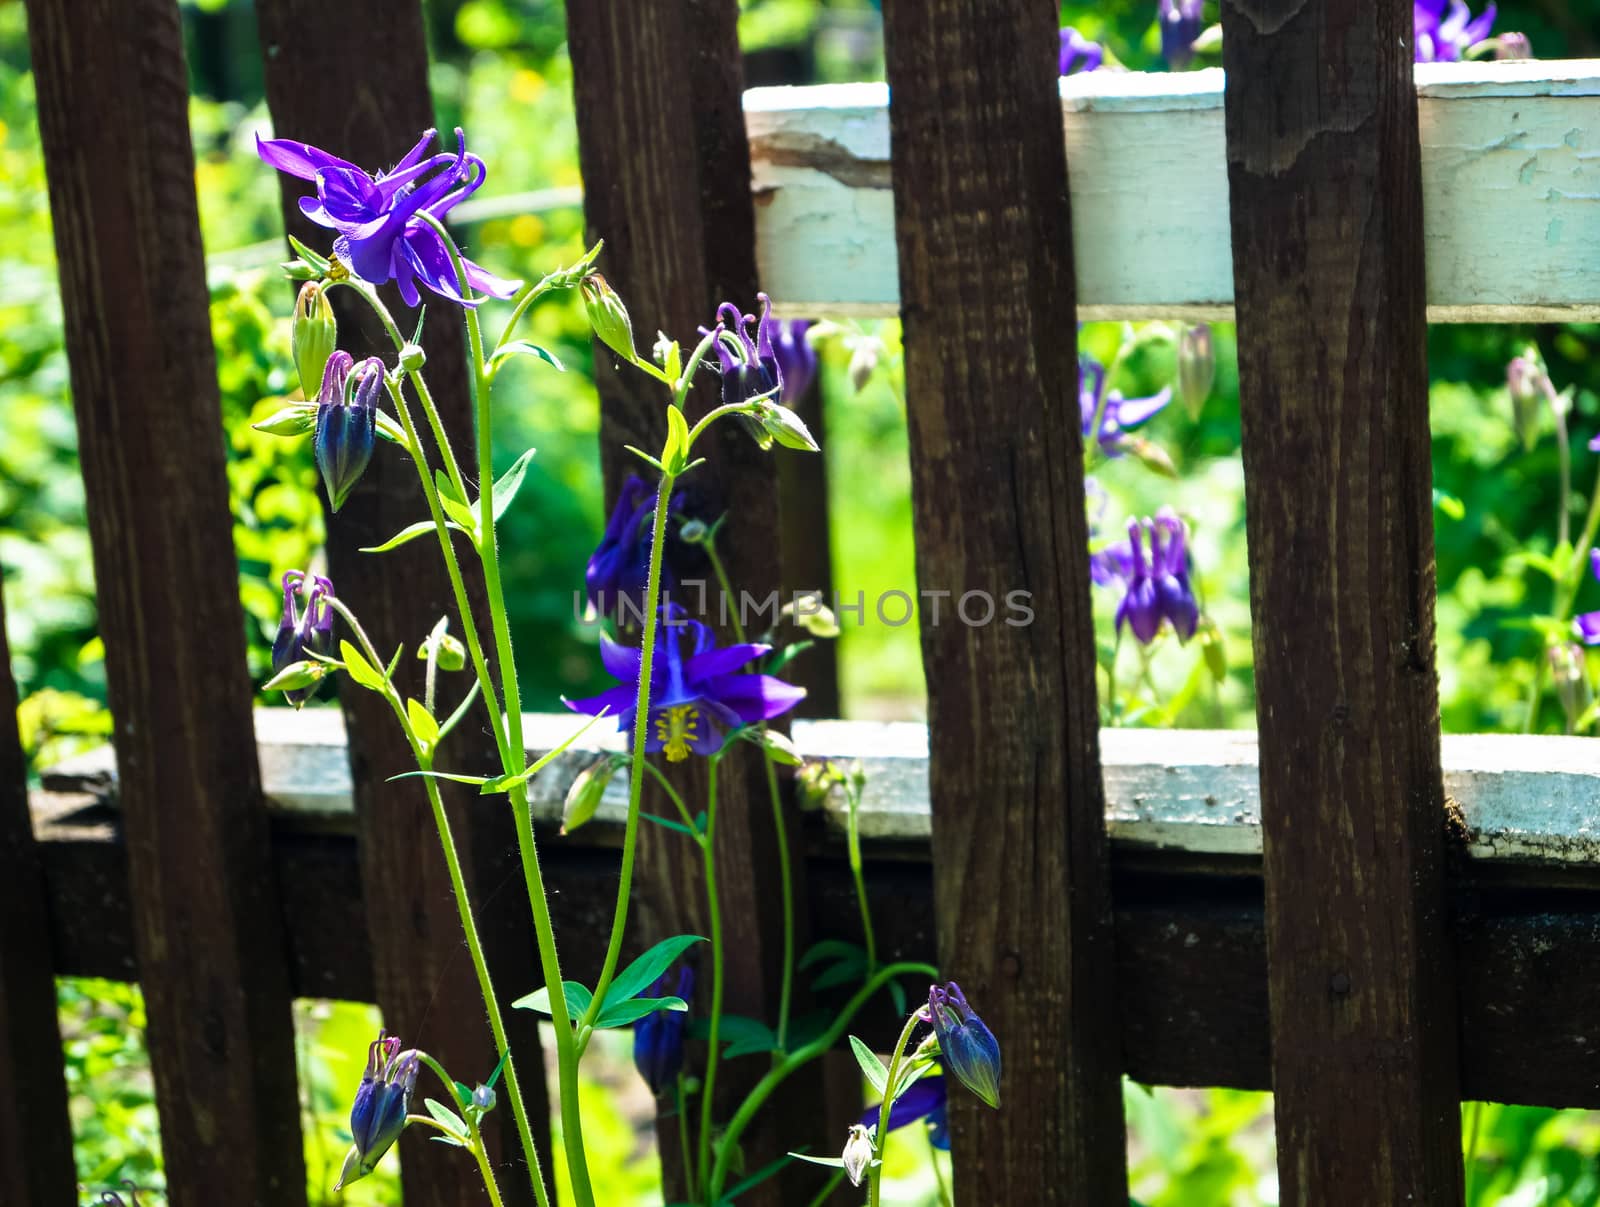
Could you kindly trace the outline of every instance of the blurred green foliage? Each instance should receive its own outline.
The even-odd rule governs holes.
[[[1521,730],[1546,641],[1536,618],[1550,610],[1558,508],[1579,528],[1600,464],[1584,445],[1600,424],[1600,327],[1435,328],[1429,346],[1437,526],[1441,708],[1447,730]],[[0,554],[24,742],[38,767],[104,738],[109,726],[48,209],[21,2],[0,0],[0,416]],[[244,0],[202,0],[184,5],[195,98],[191,113],[221,395],[229,436],[228,473],[252,671],[261,676],[278,611],[277,575],[315,559],[324,522],[308,449],[249,431],[292,390],[285,321],[292,295],[274,267],[282,253],[277,184],[253,157],[253,134],[266,128],[254,12]],[[583,236],[563,11],[553,0],[429,0],[439,127],[465,126],[493,174],[464,239],[472,255],[499,271],[532,276],[577,257]],[[558,353],[569,372],[518,364],[497,383],[497,471],[533,444],[540,450],[501,537],[525,700],[535,709],[601,686],[589,631],[573,619],[573,594],[602,522],[591,350],[584,321],[567,299],[537,306],[528,335]],[[1254,711],[1236,364],[1231,329],[1218,328],[1218,386],[1196,420],[1173,405],[1146,430],[1173,457],[1177,479],[1159,478],[1128,458],[1104,466],[1105,531],[1171,503],[1192,523],[1196,577],[1226,653],[1222,682],[1201,675],[1198,652],[1165,641],[1150,658],[1142,723],[1249,727]],[[915,584],[909,472],[897,324],[841,324],[822,343],[834,528],[830,536],[840,590],[868,598]],[[64,980],[59,990],[80,1175],[87,1188],[161,1184],[160,1156],[136,987]],[[1269,1096],[1236,1092],[1128,1089],[1133,1191],[1148,1205],[1276,1202]],[[1600,1125],[1583,1113],[1494,1106],[1468,1111],[1473,1203],[1600,1203]],[[870,0],[746,0],[741,27],[751,84],[882,78],[879,20]],[[377,1022],[370,1006],[301,1002],[296,1019],[313,1202],[325,1203],[348,1137],[344,1121]],[[648,1136],[648,1112],[621,1046],[607,1040],[583,1100],[606,1203],[649,1202],[658,1191]],[[869,610],[862,624],[847,624],[839,647],[848,716],[921,716],[924,696],[916,626],[885,626]],[[1557,387],[1573,386],[1573,495],[1562,500],[1550,417],[1530,450],[1512,429],[1504,364],[1529,341],[1541,347]],[[1600,52],[1600,0],[1560,5],[1534,1],[1502,6],[1499,29],[1524,29],[1543,58]],[[1062,17],[1136,69],[1160,69],[1151,0],[1064,5]],[[888,1148],[889,1203],[937,1203],[924,1141],[908,1128]],[[1133,396],[1172,380],[1172,346],[1155,340],[1129,359],[1117,384]],[[392,1161],[343,1202],[397,1202]],[[1108,363],[1123,333],[1104,323],[1083,329],[1083,347]],[[1112,597],[1095,590],[1103,662],[1110,652]],[[1547,691],[1532,725],[1559,733],[1566,718]],[[849,370],[866,349],[878,366],[859,390]],[[1600,592],[1586,582],[1579,606],[1600,606]]]

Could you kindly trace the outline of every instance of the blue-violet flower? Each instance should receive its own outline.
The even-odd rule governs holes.
[[[1496,16],[1496,5],[1490,2],[1478,17],[1473,18],[1465,0],[1414,0],[1415,62],[1458,61],[1467,56],[1481,43],[1487,40]]]
[[[341,350],[329,356],[317,400],[318,405],[314,437],[314,458],[323,479],[333,512],[339,511],[370,462],[375,447],[378,404],[385,373],[383,362],[374,356],[356,367],[350,354]]]
[[[996,1038],[979,1016],[971,1009],[958,985],[951,982],[941,987],[936,984],[930,988],[928,1009],[946,1069],[989,1106],[998,1107],[1001,1070],[1001,1055]]]
[[[1577,615],[1574,620],[1574,630],[1577,637],[1586,645],[1600,645],[1600,610]],[[1591,572],[1596,579],[1600,581],[1600,548],[1592,548],[1589,555]]]
[[[329,656],[333,651],[333,613],[325,601],[335,595],[330,579],[293,569],[282,576],[283,605],[279,628],[272,645],[271,666],[275,676],[296,662],[306,661],[314,655]],[[284,691],[286,701],[298,709],[316,693],[317,684]]]
[[[1124,433],[1145,423],[1169,404],[1173,395],[1170,385],[1152,396],[1129,399],[1114,389],[1102,400],[1107,384],[1106,369],[1086,355],[1079,358],[1079,392],[1082,433],[1086,441],[1090,437],[1096,414],[1100,412],[1099,443],[1106,456],[1119,456],[1122,450]]]
[[[672,1086],[683,1066],[684,1054],[684,1037],[688,1016],[687,1012],[661,1009],[644,1016],[634,1026],[633,1056],[636,1067],[654,1094],[658,1096]],[[680,970],[675,990],[669,990],[668,973],[663,973],[646,993],[639,995],[645,998],[678,997],[686,1002],[691,999],[694,987],[694,973],[685,965]]]
[[[1169,508],[1162,508],[1155,518],[1129,521],[1129,539],[1091,555],[1091,577],[1101,586],[1120,586],[1124,592],[1116,610],[1115,623],[1119,631],[1126,622],[1142,645],[1151,643],[1158,634],[1164,621],[1170,623],[1181,641],[1187,641],[1196,631],[1200,610],[1189,579],[1186,524]],[[1148,558],[1143,543],[1149,541]]]
[[[419,1059],[416,1050],[400,1051],[400,1038],[380,1033],[380,1038],[370,1046],[368,1062],[349,1117],[353,1146],[345,1161],[336,1191],[369,1174],[403,1131],[419,1068]]]
[[[1059,75],[1063,76],[1100,69],[1104,61],[1106,51],[1103,45],[1090,41],[1070,25],[1060,29]]]
[[[1187,66],[1194,59],[1194,45],[1203,29],[1202,17],[1204,0],[1158,0],[1158,19],[1163,57],[1170,69],[1179,70]]]
[[[947,1152],[950,1148],[947,1112],[948,1092],[946,1078],[940,1074],[932,1074],[919,1079],[900,1095],[891,1106],[887,1126],[891,1132],[918,1121],[925,1121],[929,1130],[929,1139],[933,1147]],[[880,1108],[875,1106],[862,1115],[861,1124],[869,1129],[876,1129]]]
[[[705,624],[688,618],[680,604],[663,605],[650,689],[646,752],[664,752],[669,762],[683,761],[691,752],[707,756],[721,750],[725,731],[768,720],[793,708],[805,695],[805,690],[765,674],[741,673],[745,667],[771,650],[769,645],[748,642],[717,648],[712,632]],[[606,670],[622,684],[587,699],[565,701],[573,711],[595,716],[604,711],[617,717],[620,731],[632,732],[642,657],[640,649],[623,646],[602,633],[599,650]]]
[[[623,483],[600,543],[589,560],[586,571],[586,592],[589,603],[602,615],[618,614],[622,623],[642,624],[648,606],[645,600],[652,543],[656,491],[637,475],[630,474]],[[663,595],[676,585],[676,574],[664,551],[660,585]],[[674,493],[668,510],[678,510],[682,496]]]

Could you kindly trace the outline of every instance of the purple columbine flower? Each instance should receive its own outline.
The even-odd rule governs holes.
[[[378,403],[385,376],[384,363],[374,356],[356,367],[350,354],[341,350],[333,353],[327,361],[319,394],[313,446],[315,460],[327,490],[332,510],[337,513],[369,464],[375,447]]]
[[[333,649],[333,613],[326,603],[335,593],[330,579],[298,570],[291,570],[282,576],[283,609],[279,628],[271,649],[271,666],[275,675],[297,662],[305,661],[316,655],[329,656]],[[298,709],[316,693],[317,684],[307,687],[284,691],[286,701]]]
[[[774,329],[778,324],[770,317],[770,299],[766,293],[758,293],[761,310],[759,321],[754,315],[743,314],[733,302],[724,302],[717,310],[716,339],[714,343],[722,375],[722,400],[724,405],[733,405],[766,395],[777,401],[781,398],[783,384],[782,365],[774,346]],[[755,329],[755,339],[749,334],[752,325]]]
[[[271,167],[316,184],[316,196],[301,198],[300,209],[310,220],[338,232],[333,254],[359,278],[375,285],[394,280],[407,306],[419,304],[418,282],[434,293],[464,305],[477,305],[464,298],[445,243],[438,231],[420,217],[424,212],[442,221],[450,209],[481,187],[487,171],[481,157],[467,153],[463,131],[457,128],[458,151],[424,157],[437,132],[429,129],[393,170],[375,175],[309,144],[287,139],[257,140],[258,154]],[[462,264],[470,288],[498,298],[510,298],[522,282],[499,278],[463,257]]]
[[[1124,432],[1142,425],[1168,405],[1172,397],[1171,386],[1165,387],[1155,395],[1142,398],[1125,399],[1119,391],[1112,391],[1105,397],[1103,411],[1101,407],[1102,395],[1106,388],[1106,370],[1087,355],[1080,357],[1079,390],[1082,433],[1086,441],[1090,436],[1097,412],[1101,414],[1099,439],[1102,450],[1108,456],[1115,457],[1121,454]]]
[[[1064,76],[1096,70],[1102,66],[1105,56],[1105,47],[1087,39],[1072,26],[1060,28],[1059,75]]]
[[[636,1067],[654,1094],[658,1096],[672,1086],[683,1066],[684,1052],[684,1035],[688,1019],[687,1012],[661,1009],[644,1016],[634,1026],[633,1056]],[[679,997],[686,1002],[692,997],[694,986],[694,973],[685,965],[680,970],[675,990],[669,990],[668,974],[664,973],[641,998]]]
[[[1181,70],[1194,59],[1194,45],[1203,29],[1202,17],[1204,0],[1158,0],[1158,19],[1163,57],[1170,69]]]
[[[950,1151],[947,1113],[948,1089],[946,1078],[939,1074],[922,1077],[896,1099],[890,1109],[887,1127],[891,1132],[918,1121],[925,1121],[929,1130],[929,1139],[934,1147],[943,1151]],[[879,1117],[879,1107],[873,1107],[862,1116],[861,1125],[871,1130],[876,1130]]]
[[[1496,5],[1490,2],[1478,17],[1473,18],[1465,0],[1414,0],[1415,62],[1459,61],[1487,39],[1496,16]]]
[[[1577,615],[1574,620],[1574,631],[1579,640],[1588,645],[1600,645],[1600,610]],[[1590,565],[1593,576],[1600,581],[1600,548],[1592,548],[1590,552]]]
[[[997,1040],[981,1018],[971,1009],[958,985],[952,981],[944,986],[935,985],[930,988],[928,1009],[946,1069],[989,1106],[998,1108],[1001,1056]]]
[[[346,1159],[336,1191],[369,1174],[403,1131],[419,1068],[419,1059],[416,1050],[400,1051],[400,1038],[382,1033],[369,1049],[369,1059],[351,1111],[350,1122],[353,1146]]]
[[[1154,519],[1129,521],[1129,539],[1091,554],[1090,564],[1093,581],[1101,586],[1120,586],[1124,593],[1116,609],[1115,624],[1119,631],[1126,622],[1142,645],[1151,643],[1165,622],[1170,624],[1184,643],[1196,632],[1200,611],[1189,579],[1186,524],[1169,508],[1163,508]],[[1149,542],[1148,557],[1144,543]]]
[[[718,647],[708,626],[688,618],[680,604],[663,605],[650,689],[646,752],[664,752],[669,762],[684,761],[690,753],[714,755],[723,745],[724,731],[768,720],[790,710],[805,696],[805,690],[765,674],[741,673],[746,666],[768,653],[771,647],[757,642]],[[619,731],[632,732],[641,663],[641,649],[623,646],[602,633],[600,653],[606,670],[622,684],[587,699],[564,701],[571,710],[595,716],[604,711],[618,718]]]
[[[816,375],[818,363],[817,351],[806,337],[806,333],[813,324],[811,320],[776,320],[772,325],[771,343],[778,367],[778,377],[782,384],[781,401],[785,406],[794,407],[800,404],[811,387]]]
[[[631,474],[625,479],[601,540],[586,568],[586,592],[589,603],[602,615],[618,614],[622,622],[642,623],[646,610],[645,594],[647,589],[656,491],[639,476]],[[676,575],[669,559],[664,556],[661,574],[661,591],[668,592],[676,583]],[[674,494],[668,510],[678,509],[682,496]]]

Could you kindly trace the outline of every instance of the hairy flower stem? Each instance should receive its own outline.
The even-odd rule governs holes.
[[[763,744],[761,748],[764,772],[772,816],[779,864],[783,935],[782,969],[776,1039],[778,1049],[786,1048],[793,993],[795,953],[794,895],[792,871],[786,824],[773,760]],[[725,601],[732,597],[731,581],[716,548],[714,534],[704,546]],[[732,626],[736,642],[744,645],[746,638],[739,607],[732,610]]]
[[[861,918],[866,956],[866,974],[869,978],[877,969],[875,934],[864,879],[863,861],[861,852],[859,822],[860,788],[857,782],[846,785],[847,808],[847,850]]]
[[[493,1207],[503,1207],[503,1202],[483,1140],[480,1127],[470,1111],[460,1109],[460,1117],[467,1127],[473,1154],[479,1164],[480,1172]],[[448,1098],[453,1108],[461,1109],[463,1104],[457,1101],[454,1081],[438,1062],[428,1054],[418,1051],[418,1058],[431,1069],[448,1091]],[[545,1201],[541,1195],[541,1205]]]
[[[711,1172],[711,1137],[714,1109],[714,1090],[719,1061],[720,1027],[725,987],[725,962],[720,905],[716,879],[715,834],[718,775],[721,757],[714,755],[709,760],[709,782],[705,830],[701,843],[708,908],[713,970],[707,1057],[701,1092],[701,1117],[698,1141],[697,1173],[699,1182],[704,1186]]]
[[[901,976],[916,974],[935,980],[939,972],[929,964],[904,962],[884,966],[856,992],[826,1031],[816,1039],[786,1055],[752,1089],[725,1128],[719,1144],[708,1195],[711,1202],[721,1195],[729,1171],[728,1166],[742,1133],[773,1092],[798,1069],[827,1053],[838,1043],[861,1008],[887,982]]]
[[[1553,617],[1559,625],[1570,620],[1589,560],[1589,553],[1600,533],[1600,473],[1597,473],[1584,528],[1572,553],[1572,558],[1566,576],[1557,584]],[[1535,660],[1534,681],[1528,702],[1524,728],[1524,733],[1533,733],[1536,727],[1548,658],[1540,657]]]
[[[522,1097],[502,1015],[474,917],[449,817],[444,808],[437,779],[431,775],[422,776],[446,863],[465,940],[478,982],[498,1054],[505,1059],[504,1074],[513,1112],[539,1207],[549,1207],[538,1151]],[[411,746],[419,771],[432,771],[432,752],[424,749],[413,728],[404,703],[396,689],[386,681],[384,695]],[[345,620],[368,658],[376,668],[385,665],[358,620],[340,600],[328,596],[328,604]],[[431,1058],[425,1059],[447,1084],[454,1085]]]
[[[888,1132],[888,1121],[896,1094],[898,1077],[904,1060],[905,1050],[912,1033],[919,1022],[918,1011],[913,1011],[902,1030],[895,1046],[888,1069],[878,1121],[874,1137],[877,1161],[869,1170],[869,1207],[879,1207],[881,1196],[882,1163]]]

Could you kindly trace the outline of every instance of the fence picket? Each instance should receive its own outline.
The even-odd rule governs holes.
[[[91,2],[29,4],[29,28],[50,197],[117,752],[139,962],[171,1203],[183,1207],[229,1202],[280,1205],[306,1202],[286,949],[272,866],[260,857],[269,839],[259,783],[223,454],[224,445],[195,192],[181,26],[174,0]]]
[[[952,591],[936,624],[925,607],[921,642],[929,692],[934,877],[941,971],[957,981],[1000,1037],[1007,1061],[998,1114],[964,1093],[951,1098],[957,1196],[965,1202],[1110,1204],[1126,1198],[1119,1046],[1106,1038],[1117,1031],[1107,838],[1105,833],[1076,372],[1069,198],[1057,95],[1055,6],[1035,0],[941,0],[929,5],[890,0],[884,7],[919,588]],[[952,613],[965,592],[987,592],[996,609],[990,623],[969,625]],[[1031,624],[1006,623],[1013,591],[1030,591]]]
[[[690,342],[724,299],[754,308],[756,285],[749,151],[740,102],[742,75],[734,0],[600,0],[567,7],[587,223],[592,235],[607,239],[600,266],[631,309],[634,331],[645,348],[659,328]],[[759,761],[743,752],[724,760],[717,838],[718,873],[728,961],[728,1011],[773,1019],[779,996],[781,945],[773,823]],[[734,586],[760,599],[781,584],[775,457],[802,453],[761,453],[737,424],[722,424],[708,436],[709,461],[683,483],[691,510],[707,519],[730,514],[720,548]],[[597,345],[596,373],[602,402],[602,456],[612,498],[624,475],[640,466],[622,447],[659,448],[665,420],[660,390]],[[640,842],[644,924],[657,933],[705,932],[699,859],[678,836],[646,826]],[[760,1115],[744,1141],[745,1167],[753,1171],[798,1146],[821,1152],[842,1145],[848,1120],[817,1110],[822,1077],[808,1070]],[[810,1203],[820,1175],[796,1168],[746,1194],[752,1205]],[[724,1066],[717,1083],[728,1109],[761,1073],[748,1063]],[[676,1120],[658,1119],[669,1197],[675,1187]],[[691,413],[703,413],[718,397],[709,373],[688,399]],[[703,798],[705,778],[692,772],[684,777],[687,799]],[[803,861],[795,859],[796,901],[804,901]],[[708,1000],[709,962],[702,958],[700,1002]]]
[[[1458,1005],[1443,879],[1444,809],[1434,651],[1434,579],[1419,140],[1411,58],[1412,10],[1398,0],[1250,6],[1224,3],[1227,132],[1255,653],[1278,1160],[1284,1204],[1462,1201],[1457,1034]]]
[[[44,883],[29,810],[26,767],[16,723],[17,688],[11,674],[3,603],[0,599],[0,917],[6,921],[0,929],[0,1202],[46,1206],[76,1202],[76,1188],[72,1138],[57,1016],[53,958]]]
[[[487,1078],[497,1059],[467,954],[431,809],[420,781],[385,782],[414,765],[410,749],[386,704],[373,693],[349,689],[340,695],[349,734],[362,872],[379,1005],[387,1028],[432,1053],[463,1082]],[[277,134],[321,146],[372,169],[392,164],[434,123],[421,5],[377,0],[332,5],[321,0],[261,0],[258,8],[268,100]],[[328,558],[334,585],[385,652],[401,641],[412,651],[441,615],[451,615],[452,633],[463,631],[436,542],[420,540],[383,555],[361,554],[428,513],[414,470],[398,451],[381,443],[371,466],[329,530]],[[486,866],[516,841],[507,810],[485,811],[473,789],[445,784],[444,792],[504,1015],[547,1179],[552,1177],[548,1103],[535,1016],[506,1007],[539,982],[533,955],[531,916],[522,896],[500,876],[489,882]],[[459,310],[430,298],[425,336],[428,380],[458,454],[470,464],[473,428]],[[403,1180],[407,1193],[433,1205],[479,1203],[483,1194],[458,1151],[429,1141],[425,1129],[409,1129],[401,1141]],[[376,354],[392,365],[396,351],[371,314],[347,291],[334,291],[342,346],[358,358]],[[462,726],[448,753],[463,766],[498,766],[486,721]],[[284,179],[284,216],[289,230],[315,248],[325,246],[329,232],[306,221],[297,208],[304,182]],[[511,1110],[500,1110],[485,1120],[496,1160],[523,1165]],[[396,675],[402,690],[421,699],[423,664],[408,655]],[[499,1178],[509,1205],[535,1201],[525,1176]],[[464,574],[479,601],[481,576],[464,543],[457,544]],[[352,71],[348,55],[355,44],[382,71]],[[384,295],[403,327],[409,322],[395,294]],[[481,909],[492,893],[495,909]]]

